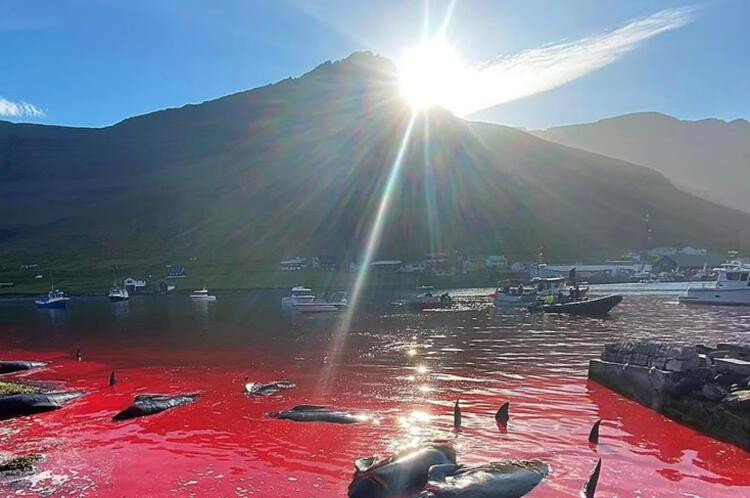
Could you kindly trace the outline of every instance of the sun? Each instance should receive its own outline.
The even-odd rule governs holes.
[[[464,92],[467,69],[454,47],[443,38],[436,38],[425,42],[407,51],[397,63],[400,90],[403,97],[414,110],[421,110],[436,106],[444,107],[455,112],[461,107],[460,103]]]

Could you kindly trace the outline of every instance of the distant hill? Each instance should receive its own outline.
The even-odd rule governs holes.
[[[367,53],[356,53],[342,61],[322,64],[304,76],[199,104],[134,117],[110,127],[95,129],[0,123],[0,258],[40,257],[76,261],[146,258],[161,260],[197,257],[229,261],[272,260],[297,254],[334,254],[358,260],[410,114],[398,95],[394,66],[389,60]],[[548,142],[513,128],[461,120],[444,111],[435,110],[417,119],[377,256],[417,257],[427,250],[457,250],[469,253],[503,253],[516,258],[533,258],[541,244],[550,258],[609,253],[642,246],[644,215],[650,212],[657,244],[702,245],[723,248],[732,244],[736,227],[750,223],[749,215],[715,205],[679,190],[658,173],[644,167]]]
[[[750,197],[746,188],[750,181],[750,123],[743,119],[727,122],[716,119],[707,119],[696,121],[683,121],[663,114],[649,112],[632,114],[601,120],[595,123],[567,126],[532,132],[537,136],[561,144],[643,165],[662,173],[677,186],[702,197],[728,206],[750,212]]]

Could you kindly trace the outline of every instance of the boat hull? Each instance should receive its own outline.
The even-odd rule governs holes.
[[[512,295],[497,293],[494,300],[494,305],[497,307],[519,307],[528,306],[535,303],[536,295]]]
[[[750,306],[750,288],[726,289],[722,289],[706,287],[707,288],[698,288],[688,289],[686,295],[678,297],[678,301],[682,304],[722,305],[727,306]]]
[[[293,310],[303,313],[315,313],[338,312],[348,310],[348,305],[343,303],[302,303],[291,306]]]
[[[618,295],[611,295],[609,296],[587,300],[561,304],[546,304],[528,307],[529,311],[541,311],[545,313],[551,313],[575,315],[588,316],[601,316],[606,315],[623,300],[622,296]]]
[[[63,300],[47,301],[38,301],[40,300],[35,301],[36,307],[42,309],[63,309],[67,307],[67,299]]]

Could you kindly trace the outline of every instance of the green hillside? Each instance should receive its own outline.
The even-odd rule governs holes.
[[[157,265],[196,257],[206,264],[271,266],[281,258],[296,255],[336,254],[343,259],[358,260],[410,114],[399,97],[392,62],[372,54],[357,53],[340,62],[323,64],[304,76],[199,104],[134,117],[107,128],[91,129],[0,123],[0,259],[13,263],[30,260],[106,270],[113,264]],[[541,244],[550,259],[605,255],[643,245],[643,217],[650,212],[654,228],[654,244],[690,244],[725,249],[734,244],[736,227],[748,225],[749,215],[718,206],[678,190],[657,172],[625,162],[547,142],[522,131],[506,127],[465,121],[439,110],[417,117],[377,257],[418,258],[427,250],[504,254],[517,259],[534,257]]]

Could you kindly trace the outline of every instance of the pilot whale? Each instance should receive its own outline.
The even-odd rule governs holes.
[[[194,403],[199,399],[200,394],[189,394],[169,396],[167,395],[161,395],[145,394],[136,396],[132,405],[116,414],[112,420],[119,421],[156,414],[169,409]]]
[[[269,412],[268,416],[280,419],[292,420],[299,422],[325,422],[343,424],[349,424],[366,422],[372,418],[369,414],[357,414],[345,411],[338,410],[330,407],[315,405],[298,405],[289,410],[278,412]]]
[[[28,370],[35,368],[41,367],[46,364],[41,362],[25,361],[0,361],[0,374],[4,374]]]
[[[266,383],[260,383],[246,382],[249,380],[245,378],[245,391],[248,395],[255,396],[262,396],[267,397],[277,393],[283,390],[297,388],[294,383],[287,381],[277,381]]]
[[[34,394],[18,394],[0,397],[0,420],[21,416],[52,411],[61,408],[65,403],[84,396],[84,392],[56,392],[58,393]]]
[[[424,487],[428,480],[428,473],[431,467],[446,464],[455,464],[456,456],[454,448],[449,443],[436,442],[421,447],[408,450],[379,461],[374,456],[360,459],[355,462],[355,473],[353,479],[348,488],[348,497],[353,498],[382,498],[400,496],[412,492],[418,492]]]
[[[494,462],[483,465],[469,467],[461,465],[451,464],[435,465],[430,468],[428,475],[428,482],[422,492],[418,494],[416,498],[517,498],[525,495],[537,486],[549,473],[549,467],[543,462],[536,460],[527,461],[521,460]]]

